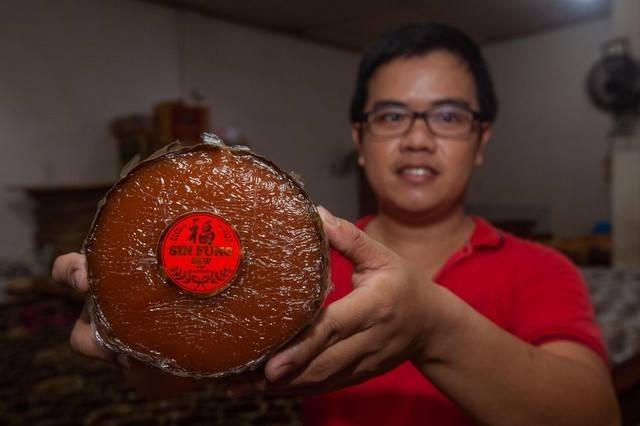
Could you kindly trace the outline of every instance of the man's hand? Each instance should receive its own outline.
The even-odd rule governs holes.
[[[70,343],[73,350],[88,357],[118,364],[124,367],[129,367],[129,363],[126,356],[116,354],[100,345],[96,340],[94,331],[88,311],[87,303],[86,301],[81,314],[77,320],[73,328],[70,338]],[[77,253],[68,253],[57,258],[52,269],[52,277],[56,282],[68,285],[73,288],[79,293],[83,295],[87,294],[89,290],[89,286],[87,276],[86,259],[84,255]]]
[[[118,354],[100,345],[96,339],[94,328],[85,302],[83,310],[73,328],[70,338],[70,343],[73,350],[87,357],[104,361],[125,368],[128,381],[147,399],[161,399],[177,397],[198,388],[199,383],[190,379],[170,375],[126,356],[125,354]],[[72,287],[81,294],[86,295],[89,290],[86,261],[85,256],[78,253],[68,253],[57,258],[52,269],[52,276],[55,281]]]
[[[371,377],[385,372],[405,361],[410,360],[420,352],[426,335],[429,314],[426,301],[434,285],[419,274],[410,264],[345,220],[336,218],[323,208],[319,208],[326,234],[331,245],[346,256],[354,265],[353,285],[354,289],[349,295],[333,303],[322,311],[317,321],[292,344],[269,360],[265,367],[266,383],[241,384],[231,389],[231,394],[241,394],[263,388],[270,392],[303,394],[324,392],[361,382]]]

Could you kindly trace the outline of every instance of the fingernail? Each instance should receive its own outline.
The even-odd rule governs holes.
[[[71,278],[71,283],[74,288],[79,291],[82,291],[81,287],[81,283],[85,280],[86,280],[86,275],[84,271],[82,270],[77,270],[72,273]]]
[[[77,273],[73,273],[70,278],[71,284],[75,290],[79,290],[78,279],[76,275],[77,275]]]
[[[317,208],[320,215],[324,222],[332,226],[336,226],[338,222],[337,221],[337,220],[328,210],[321,206],[318,206]]]
[[[132,367],[131,366],[128,355],[123,354],[118,354],[116,358],[116,361],[119,366],[128,370]]]
[[[281,379],[291,372],[292,370],[292,365],[290,364],[283,364],[278,366],[273,369],[273,373],[268,376],[270,377],[268,377],[271,382],[275,382]]]

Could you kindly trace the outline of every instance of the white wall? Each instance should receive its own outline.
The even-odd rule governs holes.
[[[338,214],[354,219],[357,211],[357,200],[355,176],[336,178],[329,173],[331,162],[351,149],[350,129],[347,112],[354,82],[359,55],[322,46],[279,35],[230,24],[197,15],[187,14],[185,21],[187,36],[187,86],[196,88],[205,95],[211,106],[214,125],[225,124],[240,128],[247,137],[253,150],[267,156],[287,170],[292,170],[301,175],[306,187],[316,202],[323,204]]]
[[[5,4],[0,17],[2,32],[0,39],[0,121],[2,154],[0,160],[0,256],[16,259],[28,256],[32,248],[33,225],[30,207],[21,193],[7,189],[6,185],[35,185],[110,181],[114,178],[117,165],[115,144],[108,131],[108,121],[116,115],[131,112],[146,112],[151,104],[157,100],[178,95],[176,27],[175,15],[171,11],[135,2],[114,1],[100,2],[30,0]]]
[[[8,189],[8,185],[30,185],[105,181],[114,178],[117,169],[116,148],[107,126],[110,118],[127,113],[149,113],[154,103],[180,96],[179,56],[179,29],[182,22],[185,33],[186,85],[203,93],[211,107],[214,126],[235,126],[244,132],[255,150],[302,174],[314,200],[351,219],[356,215],[356,185],[353,177],[335,178],[329,172],[329,163],[349,149],[347,111],[358,55],[193,14],[182,16],[170,9],[135,1],[63,1],[29,0],[7,4],[0,15],[0,58],[0,148],[0,257],[23,258],[31,255],[33,228],[30,207],[21,193]],[[608,20],[601,20],[484,47],[501,100],[501,111],[487,155],[487,166],[478,171],[469,194],[470,204],[481,211],[528,213],[543,220],[543,226],[562,236],[588,232],[594,222],[608,215],[607,187],[602,172],[609,118],[592,107],[583,91],[586,72],[598,57],[600,43],[608,37]]]
[[[113,179],[117,171],[116,146],[108,130],[109,119],[126,113],[149,113],[154,103],[180,96],[179,55],[179,14],[170,9],[134,1],[63,1],[29,0],[5,5],[0,16],[0,58],[0,148],[0,257],[23,258],[31,256],[33,228],[30,207],[21,193],[9,189],[9,185],[31,185],[93,182]],[[255,151],[271,157],[287,169],[294,169],[302,174],[314,199],[344,216],[353,217],[356,211],[355,178],[337,179],[329,174],[329,160],[348,149],[349,138],[346,112],[358,55],[186,13],[183,19],[186,44],[187,85],[198,88],[205,94],[212,109],[214,126],[234,125],[245,132]]]
[[[592,106],[585,93],[585,80],[588,70],[599,57],[601,43],[609,37],[609,21],[604,19],[483,47],[493,75],[500,102],[500,111],[493,138],[488,148],[485,165],[475,176],[469,195],[470,205],[478,210],[505,216],[529,214],[542,220],[542,227],[552,231],[557,235],[575,235],[588,233],[595,222],[608,216],[608,193],[603,171],[603,162],[607,149],[606,137],[610,126],[609,117]]]

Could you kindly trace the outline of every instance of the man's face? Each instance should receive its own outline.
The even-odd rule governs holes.
[[[421,119],[416,119],[410,131],[402,136],[374,136],[365,125],[360,134],[359,124],[353,126],[352,133],[359,151],[359,164],[364,167],[369,182],[377,197],[380,208],[402,214],[442,215],[460,206],[474,168],[482,163],[483,149],[490,136],[489,124],[474,123],[472,131],[467,135],[455,138],[435,136]],[[368,112],[388,104],[400,104],[419,112],[429,110],[437,105],[462,105],[473,111],[479,111],[474,80],[465,63],[457,57],[445,51],[436,51],[423,56],[396,59],[378,68],[369,82],[369,94],[364,111]],[[362,133],[362,140],[357,139]]]

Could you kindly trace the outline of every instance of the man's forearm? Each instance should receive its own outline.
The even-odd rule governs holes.
[[[607,370],[590,350],[568,341],[565,345],[550,344],[542,348],[534,347],[509,334],[478,313],[452,293],[440,286],[432,286],[430,306],[443,307],[429,314],[430,320],[437,322],[431,328],[420,357],[413,362],[432,383],[481,424],[502,425],[596,425],[601,426],[619,424],[619,413]],[[434,298],[440,299],[436,305]]]

